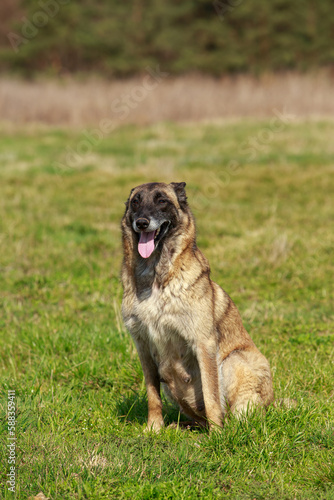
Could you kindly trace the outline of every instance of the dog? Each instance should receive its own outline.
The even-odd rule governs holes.
[[[148,417],[147,428],[158,432],[164,425],[160,392],[161,385],[167,397],[178,405],[181,412],[200,425],[209,426],[210,430],[222,427],[225,415],[230,411],[237,416],[244,415],[257,406],[267,407],[274,399],[271,373],[268,361],[257,348],[244,327],[239,313],[233,301],[221,287],[210,279],[209,263],[197,246],[195,222],[187,201],[184,182],[166,184],[155,182],[140,185],[131,190],[121,224],[124,255],[121,274],[123,289],[122,313],[125,324],[135,343],[143,370],[147,392],[148,406]]]

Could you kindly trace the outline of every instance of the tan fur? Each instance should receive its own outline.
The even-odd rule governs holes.
[[[158,431],[163,426],[162,405],[160,395],[160,383],[169,398],[178,404],[182,412],[199,422],[209,422],[210,427],[221,426],[225,415],[229,408],[234,414],[239,414],[256,405],[268,406],[273,400],[272,380],[268,361],[259,351],[244,328],[236,306],[226,292],[210,279],[210,270],[208,262],[196,245],[196,235],[194,219],[178,184],[155,183],[138,186],[131,193],[122,222],[124,258],[122,270],[122,280],[124,291],[122,309],[124,321],[135,342],[143,369],[147,389],[148,403],[148,427]],[[148,259],[143,259],[138,253],[136,235],[132,227],[131,200],[140,192],[142,203],[152,204],[153,195],[157,190],[167,197],[176,214],[176,222],[165,239]]]

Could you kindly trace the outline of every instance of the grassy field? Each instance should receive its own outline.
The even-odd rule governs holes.
[[[325,499],[334,499],[333,302],[334,122],[290,123],[274,128],[270,122],[237,121],[223,124],[158,124],[150,127],[124,126],[83,152],[83,134],[61,130],[24,128],[20,131],[3,128],[0,135],[0,263],[1,316],[0,359],[1,499],[15,498],[5,483],[9,472],[8,423],[6,417],[9,390],[16,390],[16,499],[36,496],[41,490],[49,500],[100,499]],[[165,429],[158,435],[143,433],[147,416],[145,388],[136,351],[122,324],[120,309],[122,292],[119,277],[121,254],[119,222],[131,187],[150,180],[187,181],[188,197],[197,220],[199,245],[211,262],[212,277],[232,296],[254,341],[271,362],[276,398],[296,398],[296,408],[270,408],[264,417],[257,412],[245,423],[228,418],[222,433]],[[178,411],[166,403],[164,416],[167,425],[179,418]],[[76,151],[75,161],[68,155]]]

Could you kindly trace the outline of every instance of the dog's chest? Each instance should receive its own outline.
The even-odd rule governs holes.
[[[144,300],[136,302],[135,313],[140,322],[145,325],[149,333],[151,340],[157,343],[163,342],[163,339],[167,339],[172,335],[178,334],[182,338],[187,338],[187,332],[191,319],[191,312],[189,309],[189,305],[184,295],[182,287],[178,282],[171,284],[164,288],[160,287],[154,282],[152,286],[150,296]]]

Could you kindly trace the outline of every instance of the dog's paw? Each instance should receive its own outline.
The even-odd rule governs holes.
[[[146,427],[144,430],[145,433],[149,432],[153,432],[158,433],[164,425],[164,420],[162,419],[160,420],[156,420],[150,421],[148,422]]]
[[[296,399],[292,398],[282,398],[277,400],[276,399],[273,403],[273,405],[276,409],[277,408],[281,407],[287,409],[296,408],[298,405],[298,403]]]
[[[223,429],[223,423],[222,421],[214,422],[210,421],[212,422],[209,422],[209,433],[211,434],[216,433],[220,433]]]

